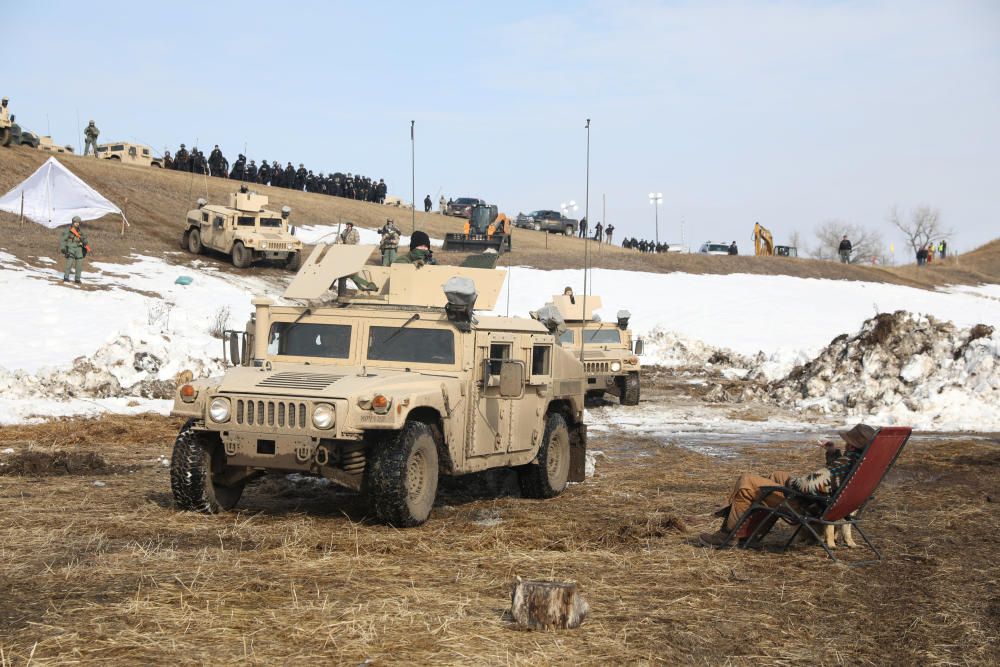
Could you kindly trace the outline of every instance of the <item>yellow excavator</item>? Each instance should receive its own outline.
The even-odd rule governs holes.
[[[511,220],[503,213],[499,212],[496,205],[477,205],[472,208],[470,217],[465,223],[462,233],[446,233],[442,250],[449,251],[482,251],[488,249],[492,249],[499,253],[511,250]]]
[[[753,237],[755,248],[755,254],[758,256],[772,256],[776,253],[772,235],[770,231],[764,227],[757,221],[754,226]]]

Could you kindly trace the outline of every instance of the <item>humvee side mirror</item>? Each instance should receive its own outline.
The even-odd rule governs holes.
[[[518,360],[504,360],[501,365],[500,374],[500,397],[519,397],[523,394],[524,388],[524,363]]]
[[[229,351],[230,361],[232,365],[237,366],[241,364],[242,358],[240,347],[240,333],[235,331],[229,332]]]
[[[243,347],[241,357],[241,365],[248,366],[251,364],[252,351],[254,347],[254,337],[250,334],[245,334],[244,337]]]
[[[639,356],[643,355],[644,349],[644,342],[642,338],[635,340],[634,347],[634,354]]]

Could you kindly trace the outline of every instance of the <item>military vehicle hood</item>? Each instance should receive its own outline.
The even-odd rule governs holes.
[[[218,393],[247,395],[252,394],[280,395],[321,398],[343,398],[369,392],[390,393],[397,389],[402,393],[414,390],[418,391],[430,385],[437,386],[446,381],[455,381],[452,377],[445,375],[432,375],[416,371],[410,373],[405,370],[367,367],[365,375],[360,375],[362,368],[355,366],[334,366],[312,367],[301,364],[279,364],[270,369],[260,368],[234,367],[228,370],[218,386]]]

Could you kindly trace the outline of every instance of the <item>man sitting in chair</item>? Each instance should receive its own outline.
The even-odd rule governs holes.
[[[825,449],[827,462],[826,466],[806,475],[795,476],[783,471],[776,471],[765,477],[749,474],[740,476],[728,498],[728,506],[718,511],[716,515],[724,517],[722,527],[714,533],[705,533],[700,536],[701,543],[707,546],[721,547],[727,543],[733,529],[737,526],[742,515],[757,499],[760,487],[769,486],[787,486],[802,492],[817,495],[831,495],[836,492],[847,473],[851,470],[875,435],[875,429],[865,424],[859,424],[840,435],[847,445],[842,453],[831,440],[818,443]],[[784,494],[774,491],[761,501],[770,507],[777,507],[784,499]],[[741,534],[734,537],[742,540],[750,535]],[[745,523],[742,532],[749,530]]]

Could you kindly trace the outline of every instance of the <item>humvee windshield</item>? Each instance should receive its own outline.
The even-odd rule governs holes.
[[[584,344],[612,344],[621,342],[620,333],[619,329],[596,329],[592,330],[584,330]]]
[[[430,329],[377,326],[371,326],[369,330],[367,357],[369,361],[382,361],[451,364],[455,362],[454,336],[452,331],[443,329]]]
[[[238,226],[254,226],[256,222],[256,218],[252,216],[239,216],[237,220]]]
[[[334,359],[347,359],[350,353],[351,325],[341,324],[327,324],[276,322],[271,326],[268,342],[268,354],[304,357],[318,357]]]
[[[277,228],[281,227],[281,220],[278,218],[260,218],[260,226],[262,227]]]

